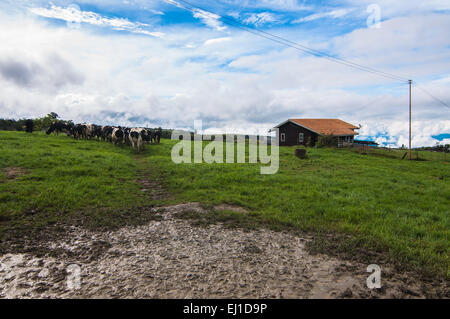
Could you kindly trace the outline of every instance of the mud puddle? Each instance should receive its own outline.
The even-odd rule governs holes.
[[[202,227],[194,227],[184,220],[179,219],[174,216],[183,211],[209,212],[196,203],[191,203],[150,210],[148,214],[160,214],[162,218],[141,226],[125,227],[116,231],[102,232],[93,232],[77,227],[70,227],[60,240],[41,243],[46,249],[61,252],[57,257],[47,256],[39,257],[28,254],[8,254],[0,256],[0,298],[420,298],[432,293],[432,288],[415,281],[406,274],[395,274],[382,264],[381,289],[367,289],[366,280],[369,275],[366,271],[368,265],[345,261],[324,255],[310,255],[304,245],[312,238],[295,236],[290,234],[262,229],[248,231],[226,228],[219,224]]]

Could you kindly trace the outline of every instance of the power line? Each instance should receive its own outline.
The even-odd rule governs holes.
[[[408,79],[368,67],[362,65],[329,55],[328,53],[322,52],[273,34],[259,29],[258,28],[246,26],[239,22],[233,19],[219,15],[219,14],[192,4],[190,2],[183,0],[177,0],[178,2],[174,1],[168,1],[172,4],[196,14],[199,14],[205,17],[211,18],[222,22],[226,24],[243,30],[256,35],[267,39],[315,56],[324,58],[331,61],[363,71],[388,78],[404,83],[408,83]],[[183,3],[182,6],[179,2]]]
[[[330,61],[334,62],[376,75],[398,81],[403,84],[408,84],[409,88],[409,158],[411,161],[412,137],[412,101],[411,97],[412,85],[413,83],[432,98],[448,108],[450,108],[450,106],[420,86],[414,81],[389,73],[359,64],[340,58],[332,56],[330,54],[316,50],[265,31],[259,29],[255,27],[251,27],[244,25],[236,20],[225,17],[206,9],[197,6],[185,0],[164,0],[167,2],[178,7],[189,11],[194,14],[198,14],[203,16],[226,24],[272,41],[295,49],[314,56],[324,58]]]
[[[393,95],[388,94],[393,92],[393,90],[392,89],[390,92],[383,95],[373,100],[368,103],[361,106],[357,106],[361,109],[363,109],[372,105],[376,103],[378,103],[382,101],[391,96]]]
[[[436,101],[443,105],[444,106],[448,108],[450,108],[450,106],[446,103],[440,99],[436,97],[428,91],[423,87],[416,82],[413,82],[417,88],[421,89],[421,90]]]
[[[199,14],[205,17],[211,18],[224,23],[233,27],[238,28],[253,34],[283,45],[293,48],[300,51],[317,57],[321,57],[331,61],[363,71],[376,75],[399,81],[404,84],[409,84],[409,80],[405,78],[356,63],[340,58],[332,56],[330,54],[316,50],[268,32],[254,27],[247,26],[233,19],[221,15],[193,4],[185,0],[168,0],[168,2],[181,8],[196,14]],[[448,104],[433,95],[422,87],[417,82],[412,81],[413,84],[433,99],[449,109],[450,107]]]

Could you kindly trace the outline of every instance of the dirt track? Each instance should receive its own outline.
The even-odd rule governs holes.
[[[371,290],[366,287],[367,265],[344,261],[324,255],[310,255],[304,245],[310,238],[301,238],[285,233],[263,229],[252,231],[225,228],[219,224],[205,227],[194,227],[185,220],[179,219],[173,215],[183,211],[194,211],[207,214],[208,212],[195,203],[172,206],[148,212],[152,214],[160,214],[161,218],[142,226],[122,228],[116,231],[104,232],[92,232],[72,226],[57,242],[46,242],[41,245],[60,254],[58,258],[47,256],[41,258],[26,254],[9,254],[0,256],[0,298],[337,298],[341,297],[360,298],[415,298],[436,295],[433,289],[415,281],[406,274],[397,274],[382,265],[382,288]],[[68,289],[66,268],[72,264],[79,264],[81,271],[80,289]]]

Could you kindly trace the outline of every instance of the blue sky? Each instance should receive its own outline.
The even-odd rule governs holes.
[[[265,130],[289,118],[340,118],[354,124],[362,124],[360,139],[374,139],[385,146],[400,146],[407,143],[408,129],[408,89],[404,84],[328,61],[273,42],[225,24],[224,19],[201,10],[189,11],[180,7],[187,5],[173,0],[148,0],[16,1],[5,0],[0,3],[0,71],[0,117],[35,117],[54,110],[64,118],[82,122],[123,125],[160,125],[173,128],[192,127],[194,120],[203,120],[204,126],[212,132],[232,128],[240,133],[256,129]],[[355,0],[317,1],[283,0],[213,1],[187,0],[193,4],[250,27],[263,30],[328,54],[417,81],[424,89],[450,105],[450,2],[446,0],[410,1],[386,0],[375,1]],[[419,146],[450,142],[450,110],[419,89],[413,88],[413,146]]]

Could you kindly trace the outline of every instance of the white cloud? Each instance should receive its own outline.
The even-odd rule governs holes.
[[[150,26],[147,24],[136,22],[130,22],[129,20],[120,18],[111,18],[105,17],[93,12],[79,10],[76,6],[70,6],[65,8],[53,5],[49,8],[29,8],[30,12],[42,17],[58,19],[73,23],[85,23],[105,27],[111,27],[117,30],[125,30],[130,32],[148,35],[156,37],[162,37],[165,35],[160,32],[154,32],[147,30]]]
[[[300,11],[311,10],[313,6],[305,5],[305,1],[297,0],[244,0],[246,1],[240,0],[223,0],[221,1],[229,4],[229,5],[243,9],[267,9],[285,11]]]
[[[204,24],[214,29],[219,31],[223,31],[227,29],[227,27],[222,24],[219,19],[221,18],[217,15],[200,9],[194,9],[193,14],[194,17],[201,20]]]
[[[234,31],[231,45],[209,28],[167,27],[165,40],[125,33],[102,35],[79,29],[54,27],[42,20],[24,16],[9,17],[0,13],[0,61],[9,68],[0,79],[0,114],[7,117],[35,117],[54,111],[66,119],[72,119],[77,122],[90,122],[126,125],[147,125],[169,127],[192,127],[194,119],[202,119],[206,127],[220,129],[231,126],[244,131],[256,128],[270,128],[289,117],[337,117],[354,124],[363,124],[362,132],[397,145],[404,142],[408,135],[408,92],[406,87],[394,87],[390,81],[312,56],[306,56],[291,48],[286,48],[244,32]],[[323,46],[344,57],[356,58],[358,62],[395,73],[407,72],[422,78],[426,89],[449,104],[450,98],[449,29],[442,14],[429,16],[396,19],[384,22],[381,29],[362,29],[324,44],[314,42],[315,38],[299,30],[295,30],[297,36],[313,46]],[[413,90],[414,145],[435,145],[432,135],[450,132],[449,111],[418,90]],[[27,66],[24,70],[33,70],[35,64],[47,72],[39,73],[46,85],[36,85],[32,77],[24,82],[33,84],[25,87],[9,62],[11,58]],[[52,63],[45,63],[48,56],[57,55],[83,77],[83,81],[68,82],[64,66],[55,73],[50,72]],[[431,81],[427,78],[437,75],[439,80]]]
[[[378,143],[384,146],[396,147],[407,146],[409,143],[409,123],[406,117],[403,121],[393,121],[388,124],[376,121],[362,121],[362,127],[359,131],[361,136],[357,139],[363,139],[367,137],[379,136],[373,139]],[[412,121],[412,147],[429,146],[435,145],[438,141],[431,136],[439,135],[442,132],[450,132],[450,121],[448,120],[437,122],[433,120]]]
[[[247,18],[242,21],[247,24],[252,24],[256,26],[260,26],[268,23],[272,23],[276,21],[277,21],[275,15],[269,12],[263,12],[259,13],[254,13],[252,14]]]
[[[230,37],[221,37],[223,38],[218,38],[210,39],[204,42],[205,47],[206,46],[221,43],[228,42],[232,40],[232,38]]]
[[[336,10],[325,12],[321,12],[317,13],[292,21],[292,23],[301,23],[313,21],[318,19],[327,18],[332,18],[334,19],[341,18],[347,15],[352,11],[354,10],[350,9],[336,9]]]
[[[163,12],[159,10],[150,9],[150,13],[151,12],[157,15],[165,15],[164,12]]]
[[[379,0],[375,1],[371,0],[339,0],[338,3],[343,6],[348,6],[358,8],[358,12],[365,15],[366,9],[369,5],[376,4],[380,7],[382,19],[384,19],[402,16],[414,14],[427,14],[439,11],[446,11],[450,10],[450,2],[447,0],[426,0],[428,1],[418,0],[399,1],[391,0]]]
[[[237,20],[237,18],[238,20],[240,16],[240,12],[234,11],[230,12],[228,12],[228,15],[232,17]]]

